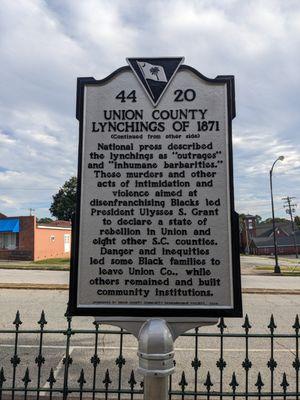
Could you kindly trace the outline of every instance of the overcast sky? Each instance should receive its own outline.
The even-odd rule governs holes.
[[[1,75],[0,132],[0,212],[9,215],[29,215],[29,208],[34,208],[37,217],[48,216],[52,196],[67,179],[76,174],[77,158],[78,125],[75,114],[76,77],[81,76],[92,76],[98,79],[103,78],[119,67],[125,65],[127,56],[185,56],[185,63],[192,66],[208,77],[230,74],[235,75],[237,116],[233,123],[236,210],[240,212],[259,214],[265,218],[270,216],[269,170],[277,156],[284,155],[286,160],[277,163],[274,172],[274,187],[276,216],[284,216],[281,198],[287,195],[295,196],[300,208],[300,106],[300,0],[280,0],[226,0],[222,1],[204,0],[117,1],[91,0],[80,1],[66,0],[2,0],[0,12],[0,71]]]

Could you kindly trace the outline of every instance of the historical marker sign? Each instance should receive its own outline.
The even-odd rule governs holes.
[[[208,79],[189,66],[182,65],[183,57],[171,58],[128,58],[129,66],[120,68],[105,79],[98,81],[92,78],[78,78],[77,117],[80,123],[78,206],[74,233],[70,298],[71,312],[76,315],[129,316],[241,316],[241,304],[239,262],[239,236],[238,217],[234,211],[231,136],[231,120],[235,116],[234,95],[234,80],[232,76],[220,76],[215,79]]]

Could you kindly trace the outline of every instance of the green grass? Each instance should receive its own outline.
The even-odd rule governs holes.
[[[29,264],[24,265],[20,264],[0,264],[0,269],[12,269],[31,270],[44,270],[63,271],[67,271],[71,268],[67,265],[45,265],[39,264],[41,265]]]
[[[300,265],[298,269],[297,267],[293,270],[292,271],[291,267],[284,266],[280,266],[281,271],[283,276],[300,276]],[[255,268],[256,270],[265,271],[274,271],[274,266],[256,266]]]
[[[21,263],[23,262],[15,263],[13,261],[5,263],[0,262],[0,269],[7,269],[42,270],[66,271],[70,270],[70,259],[68,258],[58,258],[54,259],[49,259],[41,260],[33,262],[27,262]]]
[[[68,258],[54,258],[50,259],[46,259],[33,262],[35,264],[55,265],[70,265],[70,259]]]
[[[300,260],[298,259],[292,259],[284,257],[279,257],[279,261],[292,263],[295,264],[299,264],[299,268],[300,266]]]

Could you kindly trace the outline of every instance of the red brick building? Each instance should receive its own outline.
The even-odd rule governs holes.
[[[274,255],[274,248],[273,227],[272,223],[266,223],[256,224],[256,218],[251,215],[246,215],[241,227],[241,251],[247,254],[266,255]],[[276,233],[278,254],[295,254],[295,247],[294,243],[296,243],[297,249],[297,253],[300,253],[300,230],[296,230],[293,235],[292,224],[288,221],[286,222],[276,223]],[[295,233],[295,239],[293,238]]]
[[[7,217],[2,214],[0,216],[0,259],[5,260],[33,260],[33,261],[51,258],[64,258],[70,257],[71,235],[71,223],[67,221],[56,221],[46,224],[38,224],[35,216],[29,216]]]

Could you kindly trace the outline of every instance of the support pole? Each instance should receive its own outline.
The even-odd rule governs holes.
[[[280,274],[281,272],[281,270],[278,261],[277,242],[277,231],[275,225],[274,207],[273,192],[272,177],[272,173],[275,162],[270,171],[270,187],[271,197],[272,215],[273,235],[274,248],[275,264],[274,269],[274,273]]]
[[[147,320],[141,327],[138,338],[138,347],[139,365],[138,372],[144,376],[144,400],[167,400],[168,396],[168,384],[169,376],[173,373],[175,368],[173,363],[174,355],[174,345],[172,332],[169,326],[165,320],[159,318]]]
[[[157,377],[145,376],[144,379],[144,400],[167,400],[168,396],[169,379],[168,376],[164,377]]]
[[[198,319],[178,317],[160,318],[155,318],[147,320],[138,317],[136,318],[119,317],[114,319],[110,317],[98,317],[95,319],[99,324],[100,322],[118,326],[130,332],[138,339],[138,350],[139,364],[138,371],[144,378],[144,400],[168,400],[169,376],[175,371],[174,360],[174,342],[178,336],[187,331],[199,327],[213,325],[217,324],[218,318],[198,318]]]
[[[275,256],[275,260],[274,273],[281,273],[280,267],[278,263],[277,245],[276,230],[275,223],[274,210],[273,191],[272,179],[273,169],[277,161],[282,161],[284,160],[284,156],[279,156],[273,163],[269,173],[270,175],[270,183],[271,201],[272,211],[273,231],[274,248]]]

